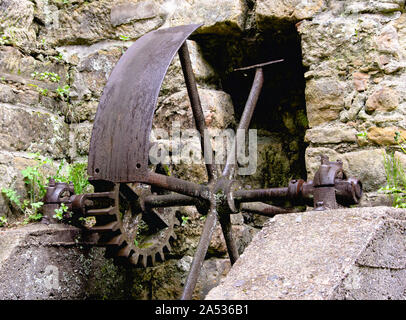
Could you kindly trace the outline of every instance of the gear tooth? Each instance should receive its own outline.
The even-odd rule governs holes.
[[[143,255],[142,258],[142,264],[144,267],[145,269],[147,266],[147,260],[148,256],[147,255]]]
[[[99,243],[105,246],[121,246],[125,240],[123,235],[122,234],[118,234],[120,235],[115,236],[110,239],[105,240],[105,241]]]
[[[139,264],[138,263],[139,258],[139,254],[138,253],[134,253],[130,258],[130,262],[135,265]]]
[[[158,252],[159,255],[162,261],[165,261],[165,257],[162,249],[161,248]]]
[[[130,255],[131,251],[131,247],[127,245],[127,246],[124,247],[117,252],[117,256],[126,257],[127,259]]]
[[[174,231],[173,231],[171,235],[172,239],[176,240],[177,238],[177,236]]]

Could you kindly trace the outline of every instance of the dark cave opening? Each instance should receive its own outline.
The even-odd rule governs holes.
[[[219,75],[220,79],[219,87],[232,97],[237,120],[241,117],[254,77],[255,69],[243,71],[234,71],[234,69],[280,59],[285,61],[264,67],[264,84],[249,128],[257,129],[259,149],[258,168],[257,173],[252,177],[242,177],[243,181],[254,187],[273,187],[286,185],[290,179],[299,178],[306,179],[305,156],[305,150],[307,145],[304,141],[305,132],[308,126],[306,113],[304,68],[302,64],[302,58],[300,37],[296,30],[294,23],[280,23],[274,28],[260,32],[252,32],[239,36],[229,37],[210,35],[198,35],[192,38],[200,45],[205,59],[210,63]]]

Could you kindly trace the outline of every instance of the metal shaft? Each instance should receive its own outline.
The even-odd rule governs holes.
[[[247,202],[266,201],[266,200],[286,198],[288,197],[288,187],[283,187],[281,188],[258,189],[250,190],[238,190],[233,193],[233,197],[236,201],[241,202]]]
[[[181,299],[182,300],[188,300],[192,299],[194,289],[196,285],[201,268],[203,264],[204,260],[206,254],[216,225],[217,219],[217,211],[212,207],[207,216],[200,239],[187,279]]]
[[[249,126],[254,111],[262,88],[264,79],[263,76],[263,72],[262,68],[257,68],[256,71],[252,87],[248,98],[241,118],[238,127],[239,130],[247,130]],[[234,173],[236,164],[236,159],[237,141],[234,141],[231,152],[228,154],[226,164],[223,170],[222,177],[233,178]]]
[[[197,204],[199,200],[197,198],[183,195],[179,194],[169,194],[167,195],[149,195],[144,198],[144,201],[145,205],[151,208],[167,207],[174,206],[184,206],[195,205]]]
[[[271,217],[278,214],[283,214],[290,213],[298,211],[294,209],[287,209],[274,206],[270,205],[260,202],[254,202],[252,203],[245,203],[241,204],[240,208],[241,210],[246,212],[253,213],[265,216],[269,216]]]
[[[202,151],[204,156],[209,181],[212,181],[215,177],[215,168],[212,163],[213,159],[213,153],[211,145],[210,139],[206,139],[206,135],[207,129],[203,112],[192,67],[189,52],[186,41],[182,45],[179,51],[179,56],[185,80],[195,122],[196,127],[200,134]]]
[[[194,197],[198,197],[202,199],[209,200],[210,196],[210,192],[207,186],[202,185],[195,183],[187,181],[181,179],[152,172],[150,172],[146,180],[146,183],[158,187],[175,192]]]
[[[219,219],[226,244],[229,257],[232,266],[237,261],[239,257],[238,249],[236,244],[233,238],[232,231],[232,226],[230,216],[229,214],[223,214],[225,215],[221,215]]]

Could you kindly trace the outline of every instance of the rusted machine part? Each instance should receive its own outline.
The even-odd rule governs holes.
[[[234,71],[243,71],[253,69],[262,68],[262,67],[277,63],[283,62],[284,60],[285,59],[281,59],[277,60],[269,61],[268,62],[257,64],[249,66],[237,68],[234,69]]]
[[[345,205],[349,205],[358,203],[362,195],[362,184],[358,179],[354,178],[347,179],[347,178],[343,170],[343,163],[340,161],[330,161],[327,156],[323,155],[321,158],[321,165],[315,175],[313,182],[314,191],[313,194],[315,207],[319,210],[324,209],[334,209],[338,208],[338,201]]]
[[[88,164],[88,174],[95,179],[110,181],[117,183],[132,182],[145,182],[149,175],[148,166],[149,142],[155,108],[161,85],[168,68],[173,58],[179,49],[192,32],[196,30],[200,25],[195,24],[156,30],[148,33],[140,38],[126,51],[112,71],[102,94],[96,114],[90,144]]]
[[[252,86],[246,103],[237,130],[247,130],[249,126],[254,111],[262,88],[264,79],[263,74],[263,68],[257,68]],[[222,176],[229,179],[233,179],[234,178],[236,162],[236,141],[233,142],[232,148],[230,152],[227,157],[226,163],[222,173]]]
[[[205,141],[207,128],[206,126],[205,119],[201,105],[200,98],[197,89],[195,78],[192,67],[192,65],[186,41],[185,41],[180,48],[179,52],[179,56],[185,80],[187,89],[191,104],[193,115],[195,122],[196,127],[200,134],[201,142],[201,150],[204,150],[203,154],[205,157],[205,161],[209,182],[213,181],[216,175],[217,169],[216,171],[215,165],[212,164],[213,152],[210,140]]]
[[[52,177],[49,181],[47,190],[43,200],[44,203],[43,208],[43,218],[41,222],[46,224],[58,222],[58,219],[54,218],[55,212],[56,209],[60,208],[62,203],[69,207],[71,202],[71,197],[74,193],[74,187],[72,183],[56,182]]]
[[[187,278],[181,298],[183,300],[188,300],[192,299],[193,292],[197,282],[209,245],[217,223],[217,212],[215,208],[211,208],[207,216],[195,255]]]
[[[92,226],[87,228],[86,232],[99,234],[98,245],[107,247],[107,254],[113,257],[124,258],[132,264],[146,266],[154,264],[157,259],[161,261],[165,261],[164,251],[168,252],[171,248],[170,241],[177,238],[174,232],[174,226],[178,223],[174,213],[162,208],[167,212],[159,212],[154,210],[142,211],[139,199],[139,194],[131,187],[125,183],[121,184],[116,184],[105,181],[92,181],[95,186],[95,193],[82,195],[75,195],[71,197],[71,210],[80,214],[84,217],[95,217],[96,223]],[[141,229],[147,228],[148,234],[144,237],[137,240]],[[148,189],[144,186],[140,187],[141,193],[149,193]]]
[[[262,202],[254,202],[250,203],[242,203],[240,206],[240,210],[245,212],[258,214],[260,215],[272,217],[279,214],[284,214],[288,213],[297,212],[297,210],[293,208],[282,208],[275,206],[269,205]]]

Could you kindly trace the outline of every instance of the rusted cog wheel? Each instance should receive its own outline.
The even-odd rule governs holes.
[[[86,211],[86,216],[94,216],[96,219],[95,224],[88,229],[91,232],[99,234],[98,245],[107,247],[106,254],[109,257],[114,257],[123,262],[127,261],[134,265],[147,267],[155,264],[156,261],[163,261],[165,258],[164,254],[170,251],[171,247],[170,242],[176,238],[173,227],[179,223],[175,215],[175,210],[169,208],[151,209],[145,208],[142,204],[142,197],[148,195],[152,194],[150,186],[139,183],[126,184],[125,183],[102,186],[104,187],[95,186],[98,192],[104,192],[108,191],[109,197],[101,197],[97,199],[92,199],[92,209]]]
[[[170,241],[176,239],[174,231],[174,227],[178,222],[175,215],[175,210],[170,208],[150,209],[140,207],[140,197],[151,194],[151,190],[149,186],[141,183],[136,183],[132,184],[120,184],[119,191],[119,209],[116,213],[116,217],[119,224],[119,228],[124,240],[124,244],[117,252],[117,256],[127,258],[134,265],[142,264],[145,268],[149,265],[154,265],[156,260],[164,261],[164,252],[169,252],[171,248]]]

